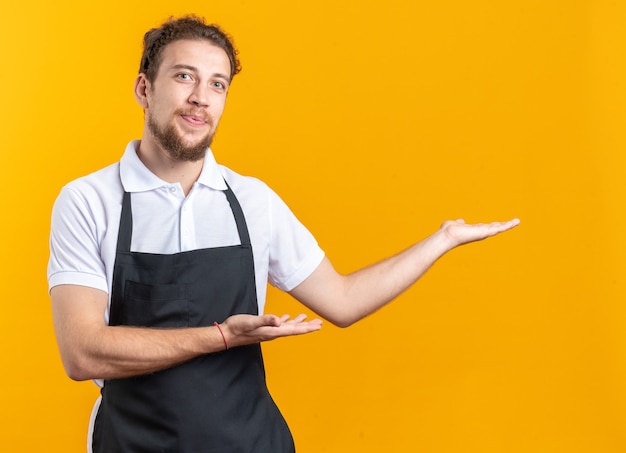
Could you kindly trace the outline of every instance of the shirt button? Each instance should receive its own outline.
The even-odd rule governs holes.
[[[169,190],[171,193],[175,193],[176,191],[176,187],[172,186],[169,189]]]

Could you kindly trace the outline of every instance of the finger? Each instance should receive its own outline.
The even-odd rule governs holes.
[[[520,223],[519,219],[515,218],[506,222],[496,222],[494,226],[500,230],[503,231],[510,229],[516,226]]]
[[[282,330],[282,334],[286,336],[295,335],[299,335],[320,330],[322,325],[321,320],[317,319],[312,321],[306,322],[302,322],[295,324],[291,324],[287,323],[282,326],[276,330]]]
[[[284,323],[279,326],[263,326],[256,330],[257,333],[263,341],[269,341],[278,338],[306,334],[320,330],[322,325],[321,320],[317,319],[311,322],[305,322],[294,324],[290,322]]]
[[[281,323],[283,323],[289,320],[290,319],[290,315],[288,314],[284,314],[280,317]]]
[[[321,329],[322,324],[321,320],[317,318],[309,321],[302,321],[296,324],[293,324],[293,328],[299,331],[305,332],[309,332]]]
[[[493,236],[498,234],[509,230],[513,228],[519,224],[519,219],[514,219],[507,222],[495,222],[490,224],[484,225],[486,233],[486,237]]]
[[[301,314],[295,317],[296,318],[291,319],[290,315],[283,315],[283,317],[281,317],[281,321],[285,324],[294,324],[301,323],[306,317],[306,315]]]
[[[520,220],[519,218],[515,218],[506,223],[508,223],[511,227],[513,227],[519,225],[521,221]]]
[[[299,323],[303,322],[306,318],[307,316],[304,314],[300,314],[298,315],[290,321],[288,322],[295,323]]]

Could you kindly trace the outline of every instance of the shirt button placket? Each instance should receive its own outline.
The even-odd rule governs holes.
[[[190,200],[186,199],[183,203],[180,214],[181,242],[181,250],[185,251],[196,249],[195,238],[193,213],[189,204]]]

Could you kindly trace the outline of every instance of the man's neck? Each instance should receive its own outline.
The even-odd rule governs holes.
[[[186,197],[189,192],[199,177],[203,167],[204,158],[193,162],[176,160],[172,159],[168,153],[155,143],[148,139],[143,138],[137,149],[137,155],[144,165],[153,173],[161,179],[170,183],[180,183]]]

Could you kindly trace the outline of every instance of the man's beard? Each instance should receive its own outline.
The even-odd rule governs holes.
[[[172,124],[162,127],[153,120],[152,116],[148,115],[147,122],[148,128],[161,148],[168,152],[169,156],[176,161],[183,161],[196,162],[204,157],[207,149],[212,144],[214,133],[209,133],[197,143],[193,145],[187,146]],[[212,122],[210,118],[207,118],[209,126],[212,127]],[[177,115],[183,112],[176,112]]]

